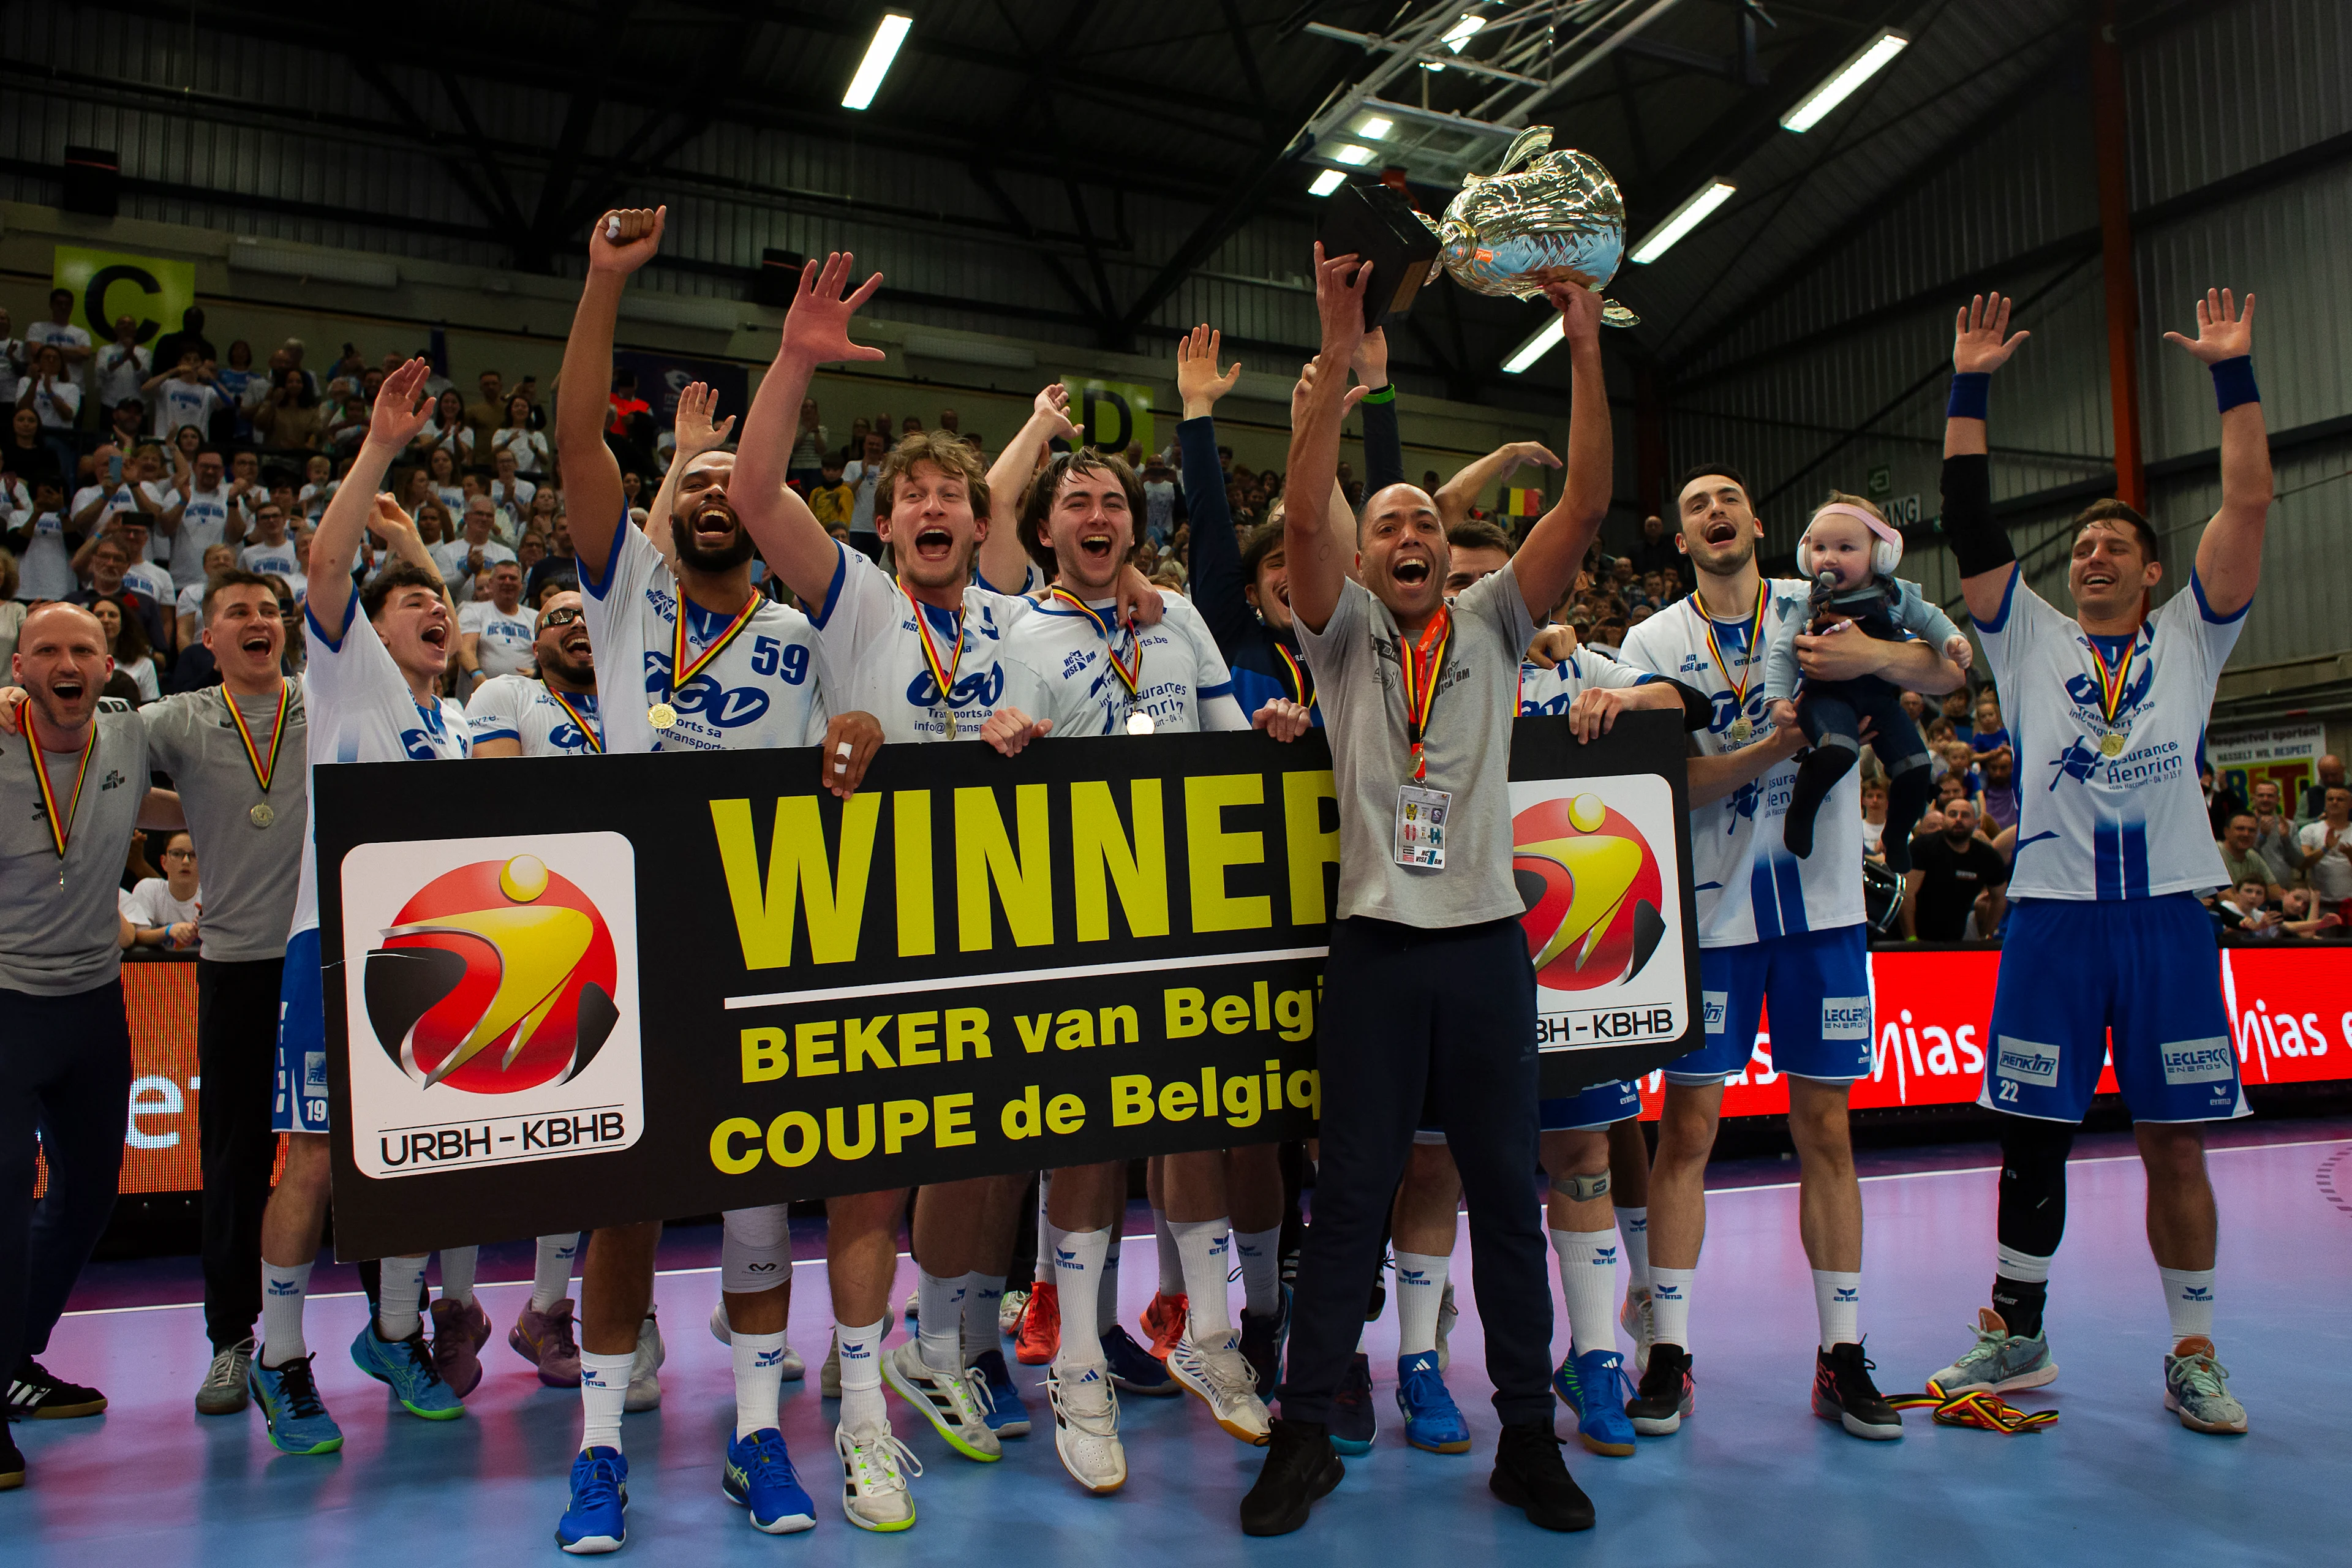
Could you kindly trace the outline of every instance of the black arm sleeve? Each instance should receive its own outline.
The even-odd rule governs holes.
[[[1713,704],[1709,699],[1692,687],[1666,677],[1658,677],[1675,689],[1682,702],[1686,731],[1705,731],[1713,720]]]
[[[1205,416],[1182,421],[1178,426],[1184,498],[1189,518],[1191,547],[1191,591],[1195,605],[1208,624],[1223,655],[1230,662],[1239,643],[1256,622],[1244,592],[1239,547],[1235,540],[1216,446],[1213,418]]]
[[[1946,458],[1942,473],[1943,528],[1963,578],[1984,574],[2017,560],[2003,526],[1996,520],[1991,507],[1989,455],[1969,454]]]
[[[1391,485],[1402,483],[1406,480],[1393,387],[1380,389],[1389,395],[1376,402],[1369,398],[1360,405],[1365,459],[1366,498]]]

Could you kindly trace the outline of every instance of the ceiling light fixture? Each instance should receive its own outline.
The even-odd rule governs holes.
[[[912,17],[894,12],[884,15],[842,101],[843,107],[862,111],[871,104],[911,26]]]
[[[1318,174],[1308,188],[1310,195],[1323,197],[1330,195],[1345,183],[1346,176],[1343,171],[1336,169],[1327,169]]]
[[[1730,183],[1718,179],[1710,181],[1680,205],[1629,254],[1628,259],[1637,264],[1646,265],[1656,261],[1735,193],[1736,187]]]
[[[1814,127],[1906,47],[1910,40],[1906,33],[1883,28],[1871,41],[1828,77],[1780,121],[1784,129],[1801,133]]]

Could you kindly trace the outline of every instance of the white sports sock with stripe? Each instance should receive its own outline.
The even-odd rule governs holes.
[[[838,1426],[853,1433],[869,1433],[887,1426],[887,1415],[881,1392],[880,1347],[891,1323],[887,1313],[883,1319],[859,1329],[836,1324],[835,1338],[838,1352],[842,1394],[838,1416]]]
[[[599,1446],[621,1450],[622,1420],[635,1361],[635,1351],[614,1355],[604,1355],[583,1350],[581,1356],[583,1415],[582,1452]]]
[[[1108,1229],[1064,1232],[1055,1255],[1061,1321],[1059,1346],[1053,1364],[1058,1369],[1104,1365],[1099,1322],[1100,1278],[1112,1235]]]
[[[530,1308],[542,1313],[571,1294],[570,1284],[578,1248],[580,1232],[538,1237]],[[445,1279],[447,1272],[445,1256]]]
[[[735,1436],[740,1438],[779,1424],[782,1358],[786,1341],[785,1331],[756,1335],[737,1331],[731,1334],[736,1413]],[[621,1384],[625,1396],[627,1375],[624,1372]]]
[[[1171,1222],[1171,1226],[1181,1258],[1185,1289],[1189,1303],[1189,1331],[1195,1344],[1204,1349],[1215,1347],[1233,1332],[1227,1293],[1230,1220],[1222,1216],[1195,1222]]]
[[[1417,1254],[1398,1250],[1394,1255],[1394,1297],[1398,1311],[1400,1359],[1435,1351],[1437,1324],[1450,1268],[1450,1257]]]
[[[1696,1269],[1675,1269],[1654,1265],[1651,1268],[1655,1342],[1676,1345],[1687,1352],[1692,1349],[1688,1336],[1689,1307]]]
[[[1571,1337],[1571,1353],[1580,1356],[1593,1351],[1615,1348],[1616,1269],[1619,1233],[1613,1229],[1591,1231],[1549,1230],[1549,1236],[1555,1250]]]
[[[262,1265],[263,1292],[261,1365],[275,1369],[308,1354],[303,1331],[303,1317],[307,1289],[313,1267],[310,1262],[290,1268],[264,1261]]]

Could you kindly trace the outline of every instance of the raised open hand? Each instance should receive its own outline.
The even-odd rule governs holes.
[[[676,452],[674,461],[682,462],[722,447],[737,422],[734,415],[714,422],[713,417],[719,395],[709,384],[698,381],[690,384],[681,391],[674,424]]]
[[[434,404],[424,393],[432,367],[422,358],[409,359],[383,381],[367,426],[366,444],[397,452],[407,447],[431,420]]]
[[[1043,387],[1033,401],[1033,416],[1058,422],[1058,427],[1049,427],[1048,438],[1062,438],[1075,445],[1083,443],[1084,434],[1069,416],[1070,391],[1066,383],[1056,381]]]
[[[2199,335],[2194,341],[2175,331],[2165,332],[2165,341],[2178,344],[2207,365],[2250,354],[2255,297],[2250,292],[2245,299],[2242,312],[2238,310],[2232,291],[2227,289],[2209,289],[2206,297],[2196,303]]]
[[[887,358],[885,350],[853,343],[847,335],[853,315],[879,289],[883,276],[877,271],[853,291],[843,293],[855,262],[852,253],[835,251],[821,265],[812,260],[804,266],[799,289],[784,324],[779,356],[791,356],[808,365],[842,361],[873,362]]]
[[[2007,331],[2014,298],[1996,294],[1974,297],[1969,306],[1961,308],[1956,318],[1953,360],[1955,371],[1961,374],[1990,373],[2004,365],[2018,346],[2031,335],[2024,330],[2010,335]]]
[[[1365,334],[1363,301],[1375,265],[1350,253],[1338,258],[1326,258],[1319,240],[1315,244],[1316,288],[1323,352],[1352,360]],[[1352,268],[1355,275],[1351,282],[1346,277]]]
[[[1192,412],[1196,405],[1202,415],[1235,385],[1242,368],[1237,361],[1221,375],[1217,369],[1221,350],[1221,331],[1201,323],[1178,342],[1176,382],[1188,417],[1199,416]]]

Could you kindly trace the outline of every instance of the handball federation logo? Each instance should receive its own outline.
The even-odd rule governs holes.
[[[1638,826],[1595,794],[1585,793],[1539,803],[1517,814],[1513,821],[1513,874],[1526,910],[1521,920],[1539,985],[1557,991],[1588,990],[1633,978],[1654,954],[1665,932],[1662,879],[1656,856]]]
[[[406,900],[365,961],[364,989],[367,1016],[384,1051],[411,1079],[425,1089],[442,1083],[470,1093],[497,1095],[562,1084],[579,1075],[610,1037],[619,1017],[614,998],[618,965],[605,916],[580,888],[530,854],[464,865],[434,879]]]

